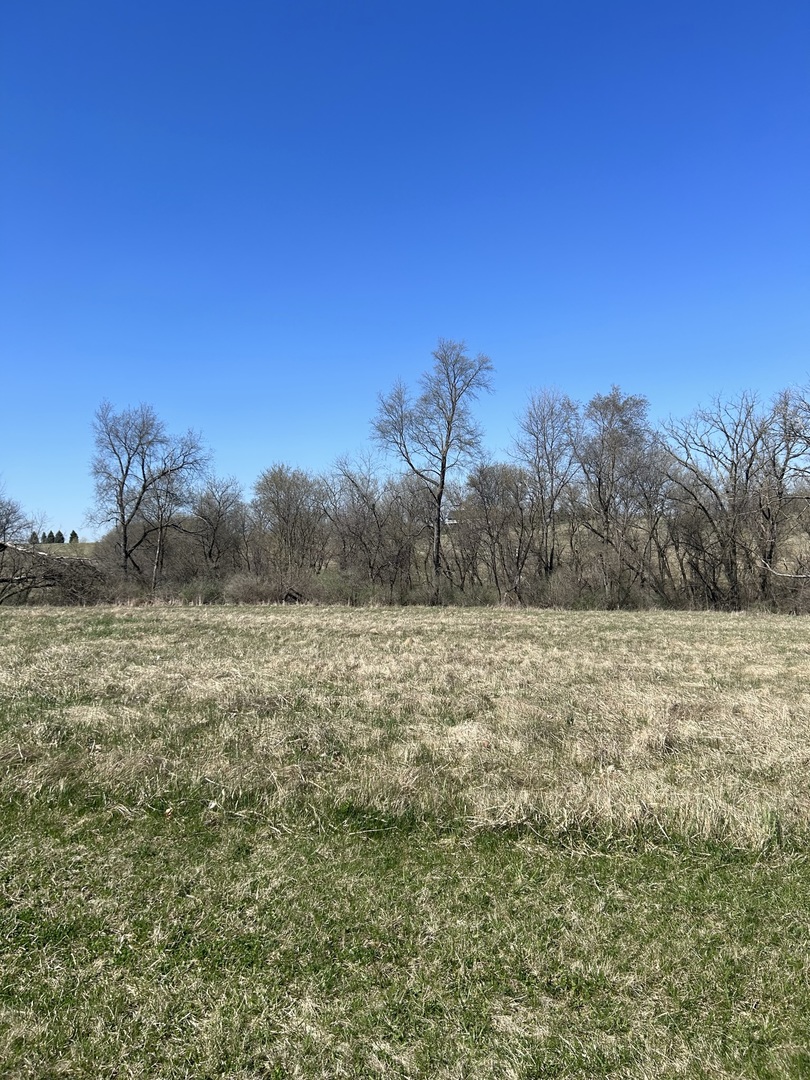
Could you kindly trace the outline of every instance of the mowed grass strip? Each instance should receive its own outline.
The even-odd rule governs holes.
[[[269,609],[0,610],[0,751],[3,773],[0,831],[0,1074],[12,1076],[209,1077],[777,1077],[810,1075],[810,870],[807,859],[806,642],[800,619],[710,615]]]

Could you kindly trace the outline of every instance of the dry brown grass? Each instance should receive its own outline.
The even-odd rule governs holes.
[[[363,1078],[538,1080],[542,1077],[731,1079],[810,1076],[810,863],[807,855],[806,624],[799,619],[711,615],[237,608],[233,609],[0,610],[0,942],[0,1073],[29,1080],[51,1077]]]
[[[198,798],[210,812],[247,812],[282,818],[288,807],[310,805],[315,815],[341,808],[476,827],[526,825],[553,832],[592,829],[624,835],[637,828],[755,845],[805,832],[810,809],[808,722],[810,653],[805,622],[797,618],[708,614],[471,610],[282,608],[8,610],[0,613],[2,639],[0,760],[7,794],[79,791],[123,810]]]

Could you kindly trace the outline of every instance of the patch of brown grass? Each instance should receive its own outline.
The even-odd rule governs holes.
[[[641,827],[755,845],[791,832],[805,834],[810,804],[806,734],[809,700],[806,625],[798,618],[709,614],[400,609],[356,610],[325,608],[97,609],[0,611],[4,658],[0,674],[0,765],[8,795],[80,790],[107,803],[132,807],[198,797],[215,813],[247,808],[272,816],[297,806],[361,808],[384,815],[406,814],[475,827],[527,824],[554,830],[598,827],[623,832]]]

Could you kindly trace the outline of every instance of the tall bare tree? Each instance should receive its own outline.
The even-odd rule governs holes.
[[[717,397],[709,407],[698,409],[690,418],[669,424],[666,430],[674,501],[682,515],[692,525],[687,540],[690,571],[707,601],[713,606],[724,606],[739,610],[750,598],[753,579],[758,577],[758,503],[763,477],[764,445],[767,429],[767,417],[753,394],[744,393],[727,402]]]
[[[469,497],[463,506],[478,521],[490,579],[501,602],[524,602],[524,573],[534,543],[539,514],[539,506],[531,476],[528,471],[514,464],[488,463],[477,466],[468,479]]]
[[[320,573],[327,561],[329,538],[329,523],[324,506],[327,495],[326,486],[322,478],[278,462],[261,473],[254,486],[253,512],[262,538],[262,552],[266,570],[275,578],[281,597],[289,588],[300,589],[303,576]]]
[[[578,428],[578,407],[568,396],[553,388],[548,388],[532,394],[525,411],[519,419],[520,433],[515,441],[515,457],[529,469],[532,480],[533,496],[536,502],[538,531],[537,544],[540,569],[545,579],[550,578],[557,566],[558,556],[557,529],[562,502],[577,476],[578,466],[573,437]]]
[[[204,485],[195,493],[191,518],[187,526],[203,557],[204,572],[213,575],[221,573],[223,569],[237,569],[245,560],[245,540],[248,511],[240,484],[234,477],[222,478],[213,475],[206,478]]]
[[[758,491],[759,556],[760,598],[773,601],[775,578],[779,581],[780,573],[775,566],[778,555],[783,565],[782,574],[800,573],[800,580],[806,580],[805,570],[797,567],[797,556],[800,563],[804,553],[795,535],[808,522],[808,481],[810,474],[810,413],[805,392],[792,388],[778,393],[772,402],[766,418],[761,449],[762,465]],[[779,584],[784,587],[784,577]]]
[[[443,506],[449,474],[458,467],[469,464],[480,450],[482,434],[472,414],[471,404],[482,392],[491,390],[492,361],[483,354],[468,356],[465,343],[439,338],[432,369],[420,377],[420,392],[414,399],[401,381],[388,394],[380,396],[378,412],[373,424],[373,435],[382,448],[400,458],[429,495],[432,511],[432,536],[431,553],[432,575],[431,602],[438,605],[441,585]]]
[[[171,513],[188,494],[188,483],[201,474],[209,458],[199,435],[191,430],[180,436],[171,436],[151,405],[142,404],[116,412],[110,401],[104,401],[97,410],[93,424],[95,449],[90,470],[94,479],[96,500],[91,519],[95,524],[112,526],[117,532],[116,542],[122,571],[126,577],[133,569],[140,578],[145,573],[135,557],[139,547],[157,530],[162,541]]]
[[[602,587],[607,607],[626,604],[629,587],[640,577],[642,570],[634,554],[635,533],[646,516],[645,492],[656,475],[649,467],[655,442],[653,433],[647,422],[648,403],[644,397],[624,394],[615,384],[608,395],[596,394],[585,407],[581,426],[575,438],[575,451],[582,476],[582,503],[580,510],[582,523],[597,543],[597,557]]]

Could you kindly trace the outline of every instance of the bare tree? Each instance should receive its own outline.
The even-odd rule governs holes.
[[[221,478],[211,475],[195,494],[192,509],[192,516],[187,526],[203,555],[205,570],[215,575],[221,572],[223,568],[237,569],[244,560],[247,509],[241,486],[235,478]]]
[[[27,537],[33,525],[18,502],[7,495],[0,486],[0,603],[18,594],[27,594],[29,576],[26,558],[21,568],[22,554],[18,547]]]
[[[367,457],[355,462],[343,457],[337,461],[328,482],[328,492],[325,509],[331,523],[339,568],[352,590],[351,595],[383,596],[387,602],[393,603],[397,594],[402,601],[409,595],[415,584],[414,579],[419,551],[425,549],[421,539],[430,532],[431,508],[427,507],[425,488],[409,473],[399,477],[381,476],[374,461]]]
[[[429,495],[432,511],[432,541],[431,548],[432,580],[431,603],[439,603],[442,553],[443,504],[449,475],[455,468],[470,463],[481,448],[481,432],[472,415],[471,404],[482,392],[491,390],[492,361],[482,353],[473,358],[466,353],[466,343],[440,339],[433,354],[434,364],[420,379],[421,392],[414,400],[402,382],[398,382],[388,394],[380,396],[378,413],[373,423],[373,434],[379,445],[400,458]]]
[[[624,394],[615,384],[608,395],[595,394],[584,409],[582,424],[575,438],[575,451],[582,476],[582,501],[580,512],[582,524],[596,541],[600,578],[607,606],[612,607],[627,603],[629,587],[641,576],[642,569],[634,555],[637,539],[634,534],[647,516],[645,503],[649,501],[648,485],[658,474],[650,468],[655,440],[647,421],[648,402],[644,397]]]
[[[385,585],[391,592],[399,569],[397,556],[392,556],[390,536],[397,509],[389,480],[379,477],[373,461],[368,457],[356,462],[344,457],[337,460],[328,482],[325,509],[333,528],[338,547],[339,567],[344,574],[370,588]]]
[[[774,577],[788,578],[788,553],[794,574],[799,572],[799,580],[806,580],[807,575],[796,568],[796,558],[801,562],[803,553],[794,535],[807,519],[808,503],[807,480],[810,469],[810,430],[808,426],[808,402],[805,394],[795,389],[789,389],[778,393],[773,400],[765,422],[761,451],[762,465],[758,490],[759,558],[760,594],[762,599],[773,600]],[[778,554],[785,565],[780,573],[775,570],[774,564]]]
[[[768,422],[754,395],[745,393],[727,402],[717,398],[709,408],[700,408],[686,420],[670,423],[666,430],[674,501],[682,517],[690,526],[686,542],[689,552],[689,569],[705,598],[712,605],[739,609],[750,596],[750,586],[758,573],[758,542],[757,533],[765,456],[764,446]],[[774,446],[774,469],[782,470],[782,456],[786,451]]]
[[[468,479],[469,496],[463,506],[478,522],[488,572],[501,602],[524,602],[524,574],[528,558],[533,548],[539,513],[538,503],[530,474],[524,469],[514,464],[488,463],[477,466]]]
[[[150,585],[152,593],[156,593],[158,584],[164,573],[167,543],[170,532],[185,532],[186,527],[182,513],[193,501],[190,477],[181,471],[170,473],[152,487],[145,497],[140,511],[140,522],[143,538],[150,537],[149,552],[152,564]]]
[[[267,568],[277,581],[280,597],[289,589],[300,589],[303,579],[310,574],[319,574],[327,562],[329,542],[329,523],[325,508],[327,487],[321,478],[282,463],[278,463],[261,473],[255,485],[252,507],[262,542],[262,552]]]
[[[31,519],[27,516],[19,503],[7,495],[1,486],[0,489],[0,542],[7,542],[18,543],[28,538],[33,525]]]
[[[181,436],[171,436],[150,405],[142,404],[116,412],[111,404],[105,400],[96,412],[94,422],[95,453],[90,467],[95,484],[96,501],[91,521],[115,527],[121,570],[127,576],[132,569],[142,578],[144,573],[136,558],[137,551],[147,538],[158,532],[158,552],[172,515],[188,496],[188,483],[202,472],[209,458],[199,435],[190,430]],[[153,580],[157,571],[153,566]]]
[[[529,469],[532,480],[533,495],[537,505],[538,531],[537,545],[541,572],[546,579],[550,578],[557,566],[558,556],[557,528],[562,501],[578,473],[578,465],[572,437],[577,428],[577,405],[569,398],[556,389],[544,389],[532,395],[525,411],[519,419],[520,433],[515,442],[515,457]]]

